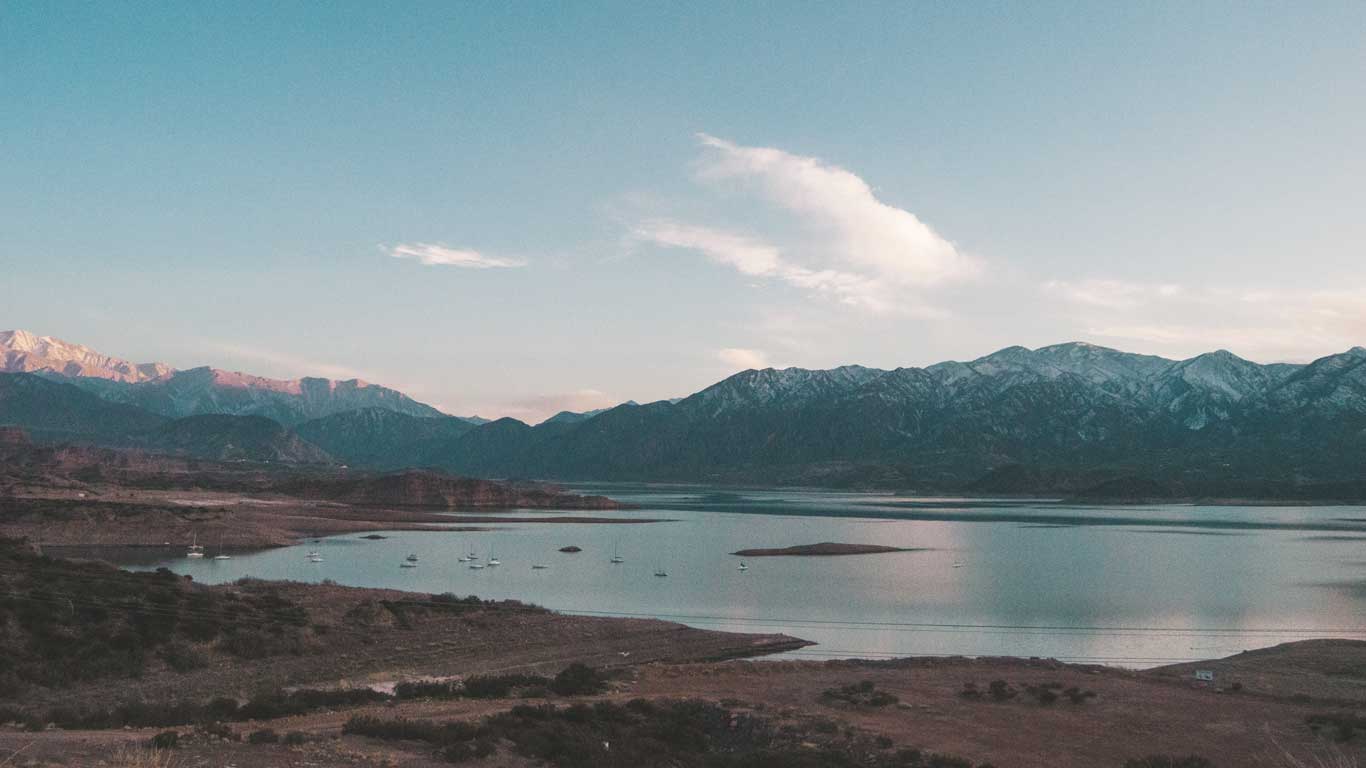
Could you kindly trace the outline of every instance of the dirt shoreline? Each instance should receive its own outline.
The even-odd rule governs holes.
[[[45,488],[0,498],[0,537],[22,538],[41,546],[68,546],[90,548],[185,546],[193,541],[229,549],[258,549],[293,545],[304,539],[382,531],[475,532],[503,524],[642,524],[665,522],[669,519],[585,514],[583,510],[494,510],[479,508],[470,511],[412,507],[390,507],[202,490],[171,491],[113,488],[98,494]]]

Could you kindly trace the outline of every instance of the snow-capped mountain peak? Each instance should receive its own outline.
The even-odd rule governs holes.
[[[171,374],[176,370],[167,364],[155,362],[138,364],[102,354],[82,345],[71,343],[49,336],[41,336],[22,330],[0,331],[0,372],[48,372],[74,377],[98,378],[130,383],[149,381]]]

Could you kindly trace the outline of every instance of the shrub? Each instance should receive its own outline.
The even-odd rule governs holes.
[[[187,672],[208,666],[208,657],[202,651],[190,644],[182,641],[172,641],[162,648],[159,655],[167,664],[170,668],[177,672]]]
[[[463,695],[470,698],[507,698],[517,688],[544,686],[552,682],[543,676],[522,674],[508,674],[506,675],[482,676],[469,677],[464,681],[462,689]]]
[[[444,746],[474,739],[479,729],[470,723],[455,721],[442,724],[430,720],[384,719],[367,715],[358,715],[351,717],[343,727],[343,734],[364,736],[391,741],[423,741],[439,746]]]
[[[295,746],[304,744],[308,740],[304,733],[297,731],[291,731],[286,734],[283,739],[283,743],[286,745]]]
[[[1360,717],[1350,713],[1317,713],[1307,717],[1306,722],[1313,731],[1317,732],[1324,726],[1331,726],[1334,740],[1341,742],[1352,741],[1358,728],[1366,728],[1366,718]]]
[[[276,692],[254,697],[236,712],[235,719],[246,720],[268,720],[315,711],[320,709],[352,707],[390,699],[389,695],[367,688],[329,690],[315,689],[300,689],[288,693]]]
[[[589,695],[598,693],[606,689],[606,680],[600,672],[581,663],[574,663],[567,667],[555,676],[549,687],[554,693],[564,696]]]
[[[461,687],[458,683],[430,681],[409,681],[398,683],[395,687],[394,694],[396,698],[403,699],[423,698],[442,699],[459,698],[462,694]]]
[[[1083,691],[1076,687],[1072,687],[1065,690],[1064,693],[1072,704],[1077,705],[1083,704],[1088,699],[1093,698],[1097,695],[1093,691],[1087,690]]]
[[[873,682],[867,680],[835,689],[827,689],[822,694],[822,699],[828,702],[842,702],[857,706],[881,707],[896,703],[900,700],[893,694],[883,691],[877,691]]]
[[[1005,701],[1013,698],[1019,693],[1004,680],[994,680],[989,684],[988,691],[991,697],[997,701]]]
[[[149,744],[152,749],[159,750],[175,748],[178,744],[179,734],[175,731],[164,731],[153,736],[150,740]]]

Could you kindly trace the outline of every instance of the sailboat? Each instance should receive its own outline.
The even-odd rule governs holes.
[[[307,556],[307,558],[310,562],[317,563],[323,562],[323,558],[320,553],[314,551],[310,551]]]
[[[469,562],[473,559],[471,555],[466,554],[458,558],[458,562]]]
[[[533,570],[543,570],[548,568],[548,566],[544,564],[533,564],[532,567]]]
[[[419,561],[419,558],[417,554],[413,553],[406,556],[406,561],[409,562],[415,563]]]
[[[188,547],[186,555],[187,558],[204,558],[204,547],[197,544],[197,533],[193,535],[192,544]]]
[[[654,571],[654,576],[659,577],[667,577],[668,574],[661,566]]]
[[[624,558],[619,555],[619,537],[614,545],[614,553],[609,562],[616,564],[620,564],[624,562]]]
[[[400,565],[401,568],[414,568],[418,567],[419,557],[414,553],[408,555]]]
[[[486,564],[490,567],[495,567],[501,565],[501,561],[493,554],[492,549],[490,549],[490,556]]]
[[[218,561],[231,559],[231,556],[223,553],[222,548],[222,539],[220,535],[218,543],[218,552],[213,559]]]
[[[747,571],[748,567],[746,563],[742,562],[737,567],[737,571]]]

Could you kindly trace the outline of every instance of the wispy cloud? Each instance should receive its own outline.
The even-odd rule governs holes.
[[[820,250],[846,265],[857,265],[887,279],[909,285],[928,286],[975,277],[981,266],[909,211],[881,202],[864,179],[841,167],[771,147],[747,147],[705,134],[697,136],[706,151],[698,176],[705,181],[735,179],[757,183],[760,194],[771,203],[800,215],[803,223],[827,239]]]
[[[1050,280],[1044,283],[1043,288],[1047,294],[1077,304],[1106,308],[1119,309],[1135,308],[1155,300],[1168,299],[1181,296],[1185,290],[1180,286],[1173,284],[1146,284],[1116,280],[1088,279],[1079,281]]]
[[[763,351],[754,349],[738,348],[724,348],[717,351],[717,358],[729,367],[741,370],[766,368],[770,366],[768,359]]]
[[[251,345],[205,340],[201,345],[223,355],[254,365],[258,364],[266,366],[270,375],[283,378],[322,377],[334,379],[372,379],[361,371],[349,366],[315,360],[310,358]],[[262,373],[254,370],[249,373]]]
[[[415,260],[426,266],[447,266],[478,269],[503,268],[516,268],[526,266],[527,262],[523,259],[490,256],[471,249],[451,248],[442,244],[422,243],[405,243],[386,248],[392,258]]]
[[[878,280],[859,274],[832,269],[814,270],[787,261],[778,247],[744,235],[708,227],[684,224],[667,220],[651,220],[638,225],[633,233],[635,240],[698,251],[714,261],[734,268],[745,275],[778,279],[796,287],[832,298],[839,302],[876,311],[889,311],[895,306],[886,286]]]
[[[1180,357],[1225,347],[1248,357],[1261,360],[1305,360],[1351,348],[1366,341],[1366,291],[1295,290],[1255,287],[1228,287],[1202,288],[1163,283],[1142,283],[1108,280],[1054,281],[1042,284],[1043,294],[1062,300],[1065,308],[1090,337],[1145,345],[1148,350]]]

